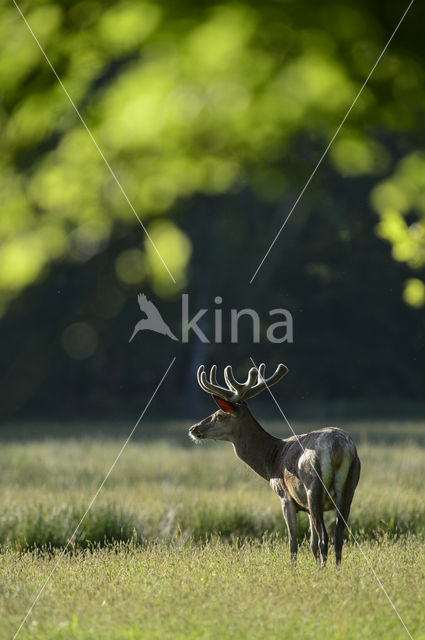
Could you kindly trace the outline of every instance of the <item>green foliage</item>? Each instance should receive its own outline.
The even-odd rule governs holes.
[[[207,195],[237,193],[248,185],[266,200],[277,200],[289,187],[282,178],[287,151],[300,134],[314,138],[323,149],[376,58],[383,44],[379,12],[367,6],[323,4],[312,12],[309,2],[286,4],[212,3],[205,7],[184,3],[114,1],[104,4],[94,1],[48,3],[38,0],[23,8],[28,21],[41,43],[175,277],[180,288],[185,287],[191,251],[189,238],[171,219],[179,202],[201,193]],[[5,94],[1,156],[2,219],[0,223],[1,257],[0,291],[3,307],[27,286],[44,278],[53,261],[62,260],[82,264],[103,250],[118,228],[139,224],[13,5],[3,3],[1,10],[0,80]],[[425,104],[422,71],[407,48],[401,54],[393,47],[381,62],[350,118],[350,127],[335,144],[331,160],[337,172],[350,177],[384,172],[391,159],[391,151],[377,138],[376,125],[391,132],[411,132],[418,123],[405,103],[406,94],[420,112]],[[170,295],[170,278],[141,230],[137,253],[117,257],[117,275],[122,284],[134,284],[148,280],[159,295]],[[399,241],[390,234],[399,260]],[[165,216],[161,227],[155,217]],[[313,167],[313,155],[305,164]],[[141,266],[131,268],[137,258]]]
[[[395,260],[407,263],[412,269],[419,269],[425,267],[425,155],[421,153],[411,153],[400,160],[391,176],[386,179],[375,187],[372,193],[372,203],[380,217],[380,222],[377,228],[378,234],[392,244],[392,253]],[[404,297],[407,303],[415,307],[422,307],[425,303],[425,283],[416,277],[407,281],[404,293]]]

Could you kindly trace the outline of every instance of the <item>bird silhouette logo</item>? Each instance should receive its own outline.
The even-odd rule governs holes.
[[[164,320],[155,305],[150,301],[147,298],[144,294],[138,294],[138,303],[141,310],[148,318],[141,319],[135,326],[129,341],[130,343],[138,332],[144,330],[150,330],[167,336],[176,341],[178,341],[178,339]]]

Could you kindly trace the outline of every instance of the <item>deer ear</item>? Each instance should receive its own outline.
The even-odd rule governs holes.
[[[222,399],[215,395],[213,395],[213,397],[218,406],[226,413],[232,413],[236,411],[236,404]]]

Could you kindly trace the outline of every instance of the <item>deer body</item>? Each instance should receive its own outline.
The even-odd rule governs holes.
[[[221,409],[191,428],[189,434],[195,440],[207,439],[224,440],[232,442],[236,456],[243,461],[268,482],[280,499],[284,518],[287,526],[291,558],[295,562],[298,547],[296,529],[296,515],[299,510],[309,514],[311,550],[323,566],[326,562],[328,549],[328,537],[323,518],[323,512],[335,509],[337,513],[335,535],[335,554],[337,564],[341,561],[343,537],[354,493],[360,474],[360,463],[354,442],[349,434],[339,428],[326,428],[285,439],[277,438],[265,431],[252,415],[243,399],[254,395],[287,373],[286,367],[267,381],[262,378],[264,370],[260,366],[258,375],[259,381],[255,386],[252,381],[255,377],[251,370],[247,383],[241,385],[234,379],[230,367],[226,368],[225,376],[229,389],[225,390],[215,383],[215,369],[211,374],[210,382],[206,381],[203,367],[199,377],[202,388],[212,393],[212,388],[226,398],[212,394]]]

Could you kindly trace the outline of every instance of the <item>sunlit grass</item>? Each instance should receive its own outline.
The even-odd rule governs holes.
[[[231,446],[225,443],[207,443],[203,446],[195,446],[186,440],[185,428],[181,427],[182,440],[130,442],[107,481],[74,541],[83,546],[90,542],[137,539],[140,543],[159,538],[171,540],[181,535],[202,541],[216,534],[228,537],[246,536],[259,539],[266,533],[286,537],[279,501],[266,483],[235,458]],[[29,442],[4,442],[0,451],[1,479],[0,543],[22,548],[47,545],[60,546],[65,545],[113,461],[121,445],[120,440],[85,438],[70,440],[50,440]],[[349,523],[354,533],[362,537],[373,537],[380,533],[414,533],[421,536],[425,531],[425,449],[411,444],[390,446],[373,444],[360,444],[359,451],[362,462],[361,478],[354,500]],[[307,529],[307,518],[299,514],[299,532],[301,539]],[[334,517],[329,513],[328,518],[331,532]]]
[[[141,547],[128,543],[101,549],[81,551],[71,555],[29,553],[17,554],[7,552],[2,558],[1,638],[11,638],[42,583],[57,564],[53,577],[22,631],[22,638],[41,639],[97,638],[108,639],[134,639],[187,638],[314,639],[404,638],[408,636],[356,546],[347,545],[343,569],[336,569],[332,561],[324,571],[315,567],[306,544],[302,547],[296,570],[291,569],[284,542],[275,540],[226,542],[216,538],[204,545],[178,539],[174,543],[158,542]],[[425,612],[417,598],[424,587],[424,546],[415,538],[403,538],[396,542],[381,539],[362,543],[362,550],[375,569],[413,636],[417,640],[425,637]]]
[[[62,551],[121,447],[124,438],[92,437],[56,438],[41,440],[20,439],[20,430],[10,431],[0,450],[1,489],[0,540],[2,544],[0,592],[0,640],[12,637],[46,578],[56,566],[54,574],[18,636],[30,640],[114,639],[119,640],[266,638],[352,640],[360,638],[402,639],[408,636],[370,569],[372,565],[415,640],[425,639],[425,614],[420,595],[425,590],[425,498],[425,448],[413,443],[422,441],[424,427],[417,423],[397,428],[395,424],[376,425],[367,432],[360,423],[350,428],[358,442],[363,468],[349,523],[361,548],[347,536],[342,568],[336,569],[332,553],[326,570],[317,569],[305,538],[306,518],[300,515],[300,551],[297,569],[291,569],[280,503],[267,484],[235,458],[231,446],[221,443],[195,447],[186,437],[187,425],[146,425],[145,440],[129,443],[67,552]],[[380,437],[396,444],[377,444]],[[368,443],[368,434],[373,433],[374,444]],[[400,442],[400,431],[404,429],[404,444]],[[168,438],[156,439],[161,432]]]

